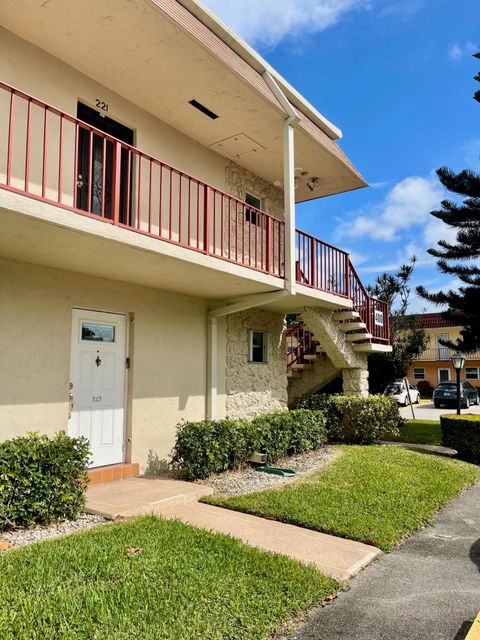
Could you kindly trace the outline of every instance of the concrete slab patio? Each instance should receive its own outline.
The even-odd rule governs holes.
[[[256,547],[288,556],[305,563],[312,563],[325,574],[345,582],[382,554],[379,549],[357,542],[304,529],[299,527],[228,510],[198,502],[199,498],[213,492],[210,487],[173,480],[135,478],[89,487],[87,494],[88,510],[115,518],[128,518],[151,513],[174,519],[219,533],[228,534]]]

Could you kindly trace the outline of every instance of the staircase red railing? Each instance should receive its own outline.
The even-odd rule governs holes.
[[[294,365],[299,364],[306,364],[308,360],[307,356],[316,354],[318,343],[311,332],[307,331],[303,322],[292,323],[287,326],[286,337],[287,371],[291,371]]]
[[[353,265],[349,261],[349,270],[348,274],[349,280],[349,295],[353,302],[353,309],[359,313],[361,320],[367,327],[367,333],[373,336],[371,340],[374,342],[384,343],[388,343],[390,338],[389,319],[389,309],[388,304],[369,295],[366,289],[362,283]]]

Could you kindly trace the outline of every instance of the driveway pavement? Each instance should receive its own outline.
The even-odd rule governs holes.
[[[423,420],[439,420],[440,415],[450,413],[456,413],[456,409],[453,409],[444,407],[439,409],[435,409],[433,403],[429,402],[422,402],[418,405],[413,405],[413,407],[416,419]],[[400,415],[405,418],[410,419],[412,418],[412,413],[410,407],[400,407]],[[474,405],[467,410],[462,408],[462,413],[472,413],[480,416],[480,406]]]
[[[350,589],[342,594],[330,605],[317,611],[305,625],[289,636],[289,640],[463,640],[480,609],[480,483],[442,510],[431,526],[414,535],[397,550],[379,559],[350,583]]]

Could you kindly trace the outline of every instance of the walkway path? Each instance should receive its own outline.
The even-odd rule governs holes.
[[[135,478],[111,483],[90,486],[87,494],[88,510],[113,517],[132,517],[153,512],[167,518],[174,518],[193,525],[220,533],[229,534],[253,546],[290,556],[302,562],[315,564],[323,573],[342,581],[349,579],[382,553],[379,549],[360,543],[245,514],[235,512],[198,502],[199,497],[212,492],[209,487],[180,481]]]
[[[290,640],[463,640],[480,609],[480,484],[478,484],[440,512],[433,525],[415,535],[396,551],[381,558],[353,581],[348,591],[341,594],[332,605],[318,611],[305,625],[290,636]]]

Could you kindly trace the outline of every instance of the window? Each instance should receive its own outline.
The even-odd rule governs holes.
[[[256,210],[260,210],[262,205],[261,199],[247,192],[245,195],[245,200],[246,204],[254,208],[253,210],[246,206],[245,213],[245,220],[250,223],[256,225],[261,224],[259,215]]]
[[[425,378],[425,369],[423,368],[414,368],[413,375],[414,379],[417,380],[424,380]]]
[[[115,342],[115,326],[111,325],[105,325],[86,322],[82,322],[82,340],[86,341],[107,342],[111,343]]]
[[[480,367],[466,367],[465,370],[465,378],[468,380],[479,380],[480,378]]]
[[[265,332],[252,330],[250,333],[249,358],[249,361],[253,363],[267,363],[267,333]]]
[[[446,382],[450,381],[450,369],[438,369],[438,378],[439,382]]]

